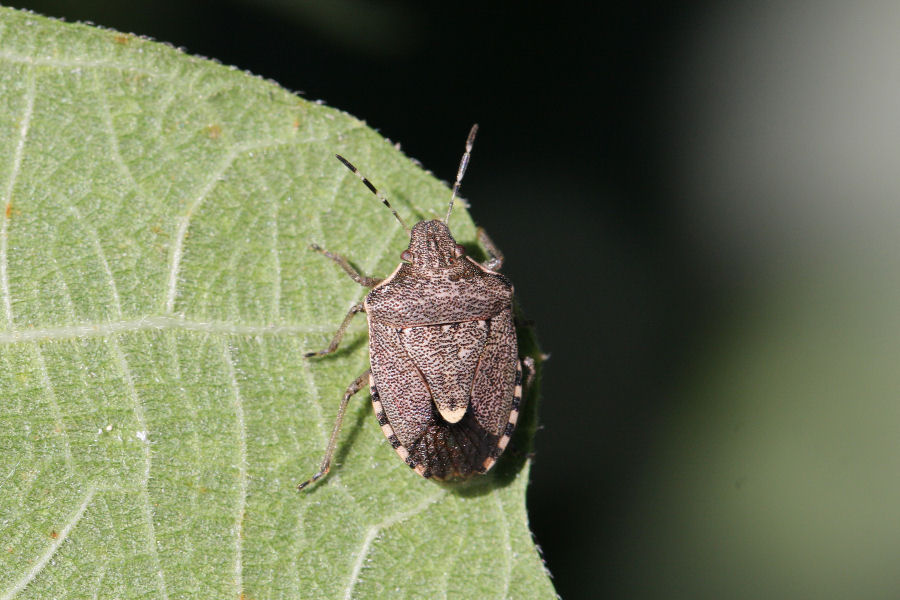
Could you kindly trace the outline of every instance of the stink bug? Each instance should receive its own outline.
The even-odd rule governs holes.
[[[400,457],[422,477],[440,479],[464,479],[487,472],[507,446],[518,419],[522,390],[523,363],[533,373],[532,359],[519,360],[513,314],[513,285],[498,271],[504,259],[481,229],[478,237],[490,256],[483,265],[473,261],[453,238],[447,224],[469,160],[478,125],[470,130],[445,219],[419,222],[410,230],[376,187],[343,157],[336,155],[393,214],[410,236],[409,246],[400,256],[403,262],[385,280],[360,275],[345,258],[312,244],[312,249],[335,261],[355,282],[372,289],[363,302],[352,307],[326,349],[304,355],[308,358],[335,352],[352,317],[364,311],[368,318],[370,367],[346,389],[319,471],[298,486],[300,490],[328,473],[342,422],[350,397],[369,384],[373,407],[382,431]]]

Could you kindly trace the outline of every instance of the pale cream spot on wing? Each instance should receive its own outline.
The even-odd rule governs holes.
[[[441,415],[448,423],[457,423],[462,419],[466,412],[466,405],[454,408],[450,408],[438,407]]]

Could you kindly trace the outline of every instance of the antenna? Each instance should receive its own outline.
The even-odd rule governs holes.
[[[466,148],[461,160],[449,203],[447,214],[444,223],[447,224],[453,207],[454,201],[470,159],[475,137],[478,130],[478,125],[474,124],[469,133],[466,143]]]
[[[391,210],[392,214],[398,221],[407,233],[411,232],[409,228],[390,204],[384,195],[376,189],[374,185],[350,162],[340,155],[335,154],[335,157],[357,176],[370,191],[377,196],[386,207]]]

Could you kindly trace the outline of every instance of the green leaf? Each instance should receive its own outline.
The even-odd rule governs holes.
[[[307,249],[311,241],[348,256],[367,274],[384,276],[394,268],[407,238],[388,211],[332,156],[336,151],[353,160],[386,193],[407,221],[443,214],[449,190],[361,122],[339,111],[303,100],[267,81],[137,37],[0,8],[0,243],[0,598],[553,598],[554,594],[528,530],[524,502],[528,447],[534,421],[534,400],[511,450],[489,475],[468,486],[440,485],[413,474],[386,442],[362,393],[350,405],[332,474],[306,493],[294,488],[317,469],[344,388],[368,366],[363,318],[351,326],[341,352],[317,361],[302,360],[302,352],[325,346],[349,307],[366,294],[329,261]],[[461,243],[474,246],[475,229],[461,207],[450,222]]]

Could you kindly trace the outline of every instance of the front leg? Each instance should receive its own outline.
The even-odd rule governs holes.
[[[488,260],[480,264],[485,268],[494,271],[499,271],[502,266],[504,260],[504,256],[487,234],[480,226],[477,230],[477,238],[479,242],[484,248],[488,254]]]
[[[351,266],[346,258],[340,255],[332,253],[314,243],[310,245],[311,249],[322,254],[337,263],[354,281],[363,286],[371,288],[381,283],[384,279],[363,276]]]

